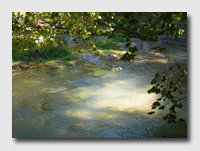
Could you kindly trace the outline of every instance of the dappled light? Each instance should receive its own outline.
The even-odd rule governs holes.
[[[187,13],[173,12],[154,12],[149,13],[129,12],[12,12],[12,137],[15,138],[166,138],[176,138],[187,137],[187,67],[187,47],[187,33],[179,39],[177,37],[182,36],[183,31],[187,31],[187,18]],[[182,24],[176,24],[176,21],[181,21]],[[181,20],[181,16],[186,19]],[[178,28],[183,25],[183,29]]]
[[[86,64],[77,68],[71,67],[59,68],[45,67],[33,68],[23,72],[21,71],[14,71],[13,78],[13,114],[20,115],[22,116],[13,116],[13,123],[16,127],[22,127],[19,129],[14,129],[14,135],[18,135],[20,138],[19,132],[21,128],[30,127],[27,129],[38,129],[35,134],[25,131],[27,137],[35,137],[39,138],[43,136],[51,138],[52,137],[57,137],[61,138],[66,136],[71,138],[76,137],[81,137],[85,138],[90,137],[110,137],[109,135],[116,137],[159,137],[161,133],[156,133],[156,129],[160,126],[164,126],[165,122],[160,118],[164,115],[158,111],[152,116],[148,115],[147,112],[151,111],[151,104],[159,97],[154,94],[148,94],[147,90],[151,88],[150,81],[154,74],[154,70],[148,64],[151,62],[134,62],[126,66],[127,62],[121,62],[117,61],[113,63],[119,65],[124,69],[117,72],[113,72],[109,69],[101,66],[97,66],[90,64]],[[157,70],[161,70],[163,66],[163,63],[155,60]],[[166,137],[169,129],[166,129],[162,132]],[[43,130],[40,134],[39,132],[40,126]],[[18,121],[23,121],[24,125],[23,125]],[[181,130],[181,135],[185,135],[184,134]],[[186,114],[182,113],[182,115],[187,116]],[[142,66],[137,66],[142,63]],[[18,77],[20,76],[24,79]]]
[[[87,109],[85,110],[81,108],[77,108],[79,109],[67,109],[65,112],[66,116],[68,116],[82,119],[93,120],[110,120],[114,118],[119,118],[118,115],[113,113],[114,114],[109,113],[94,111],[87,110]]]

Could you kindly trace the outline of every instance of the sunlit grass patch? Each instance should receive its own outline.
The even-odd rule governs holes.
[[[60,65],[62,63],[60,61],[56,60],[48,60],[50,61],[45,61],[46,64],[56,65]]]
[[[114,49],[119,49],[119,46],[124,45],[127,43],[127,38],[119,35],[116,35],[112,38],[108,38],[107,36],[93,36],[91,39],[92,42],[96,44],[96,46],[100,49],[112,50],[112,49],[116,50]],[[136,41],[133,37],[132,39],[131,37],[130,42],[136,42]],[[124,49],[126,49],[125,47]]]
[[[115,43],[110,39],[101,39],[103,40],[99,40],[94,43],[98,46],[96,47],[98,47],[102,49],[116,49],[118,47],[117,43]]]
[[[21,64],[23,62],[21,61],[12,61],[12,66],[17,66]]]
[[[113,53],[122,55],[126,53],[126,51],[112,50],[98,50],[101,54],[104,53]]]
[[[91,41],[95,43],[98,48],[103,49],[116,49],[118,47],[117,43],[113,41],[113,40],[106,37],[99,36],[95,36],[91,38]]]

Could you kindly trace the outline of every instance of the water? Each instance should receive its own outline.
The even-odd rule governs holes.
[[[147,112],[151,111],[151,105],[158,97],[154,94],[148,94],[146,91],[152,87],[150,83],[156,72],[162,72],[166,67],[167,57],[165,52],[158,53],[151,55],[152,51],[145,51],[157,43],[165,44],[165,38],[161,41],[155,42],[143,42],[142,49],[138,54],[138,58],[133,62],[124,62],[116,61],[108,63],[121,66],[123,70],[117,72],[113,72],[107,68],[88,63],[83,66],[58,68],[48,67],[43,67],[35,68],[23,71],[13,71],[12,82],[12,130],[14,138],[153,138],[176,137],[187,137],[187,122],[183,123],[176,123],[169,124],[161,118],[168,112],[156,111],[155,115],[148,115]],[[187,41],[171,39],[170,50],[170,63],[178,63],[187,68]],[[187,120],[187,102],[183,100],[184,108],[178,112],[178,115]],[[150,56],[147,58],[144,56]]]

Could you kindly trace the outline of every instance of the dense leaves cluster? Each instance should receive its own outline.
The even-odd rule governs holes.
[[[17,12],[19,13],[12,13],[12,43],[13,49],[21,50],[23,52],[27,52],[31,43],[36,43],[40,49],[44,50],[53,47],[59,46],[64,47],[63,39],[58,36],[62,35],[74,37],[78,39],[83,38],[85,39],[90,37],[92,33],[100,34],[104,32],[103,28],[99,25],[97,21],[104,21],[105,24],[109,24],[103,20],[111,17],[115,15],[114,13],[107,13],[102,15],[102,13],[95,13],[91,12],[87,13],[79,12],[80,13],[56,12],[27,12],[23,13]],[[109,29],[106,31],[109,32]]]
[[[46,50],[53,47],[64,47],[65,44],[61,35],[69,36],[74,37],[78,39],[87,39],[91,37],[91,35],[98,34],[96,35],[104,34],[108,34],[110,38],[114,37],[117,30],[121,30],[120,31],[126,39],[126,46],[129,51],[125,55],[122,59],[127,61],[134,60],[135,54],[135,48],[131,48],[130,38],[138,38],[146,40],[159,40],[158,36],[164,33],[168,30],[170,34],[174,35],[177,37],[184,32],[180,29],[176,28],[176,25],[172,22],[175,20],[180,20],[181,13],[152,13],[152,16],[148,18],[145,22],[145,24],[141,24],[137,18],[138,13],[130,12],[126,12],[121,15],[117,15],[116,13],[108,12],[105,13],[101,12],[79,12],[75,13],[71,12],[26,12],[22,13],[18,12],[12,12],[12,43],[13,49],[20,50],[25,53],[29,50],[29,46],[33,43],[37,44],[39,50]],[[93,51],[97,51],[97,47],[93,44],[89,44],[89,45]]]
[[[187,82],[187,72],[179,65],[177,65],[178,72],[176,74],[170,75],[169,74],[169,73],[164,71],[162,74],[160,74],[156,73],[154,78],[152,79],[151,84],[154,84],[154,86],[146,92],[151,93],[155,93],[161,96],[160,98],[155,101],[152,105],[152,109],[154,109],[158,108],[159,110],[163,110],[168,107],[169,111],[169,113],[165,116],[163,118],[164,120],[168,120],[169,123],[174,122],[177,120],[176,113],[177,113],[176,108],[180,109],[184,106],[179,102],[187,98],[186,96],[182,96],[184,91],[183,84]],[[169,66],[171,67],[168,67],[168,71],[171,71],[173,68],[173,66]],[[185,121],[181,118],[177,119],[181,122]],[[151,112],[149,112],[150,115],[156,113],[153,111]],[[180,97],[181,95],[181,99]]]

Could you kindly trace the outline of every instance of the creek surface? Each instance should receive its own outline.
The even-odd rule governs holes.
[[[146,51],[157,43],[166,44],[166,38],[156,42],[142,42],[142,46],[135,61],[129,62],[113,61],[108,63],[111,65],[117,65],[122,67],[121,71],[114,72],[107,68],[89,63],[82,66],[58,68],[52,67],[42,67],[21,71],[17,71],[13,70],[12,81],[12,134],[13,138],[153,138],[176,137],[187,137],[187,122],[183,123],[179,122],[170,124],[161,119],[169,111],[159,111],[158,109],[154,115],[149,115],[146,113],[151,111],[151,104],[159,97],[154,94],[148,94],[146,91],[152,87],[150,83],[156,72],[161,72],[166,69],[167,57],[167,52],[154,53],[150,57],[151,51]],[[187,68],[187,40],[181,39],[173,39],[169,39],[170,63],[178,63]],[[178,113],[178,117],[180,116],[187,121],[187,102],[183,101],[184,107]],[[144,56],[150,56],[147,58]]]

